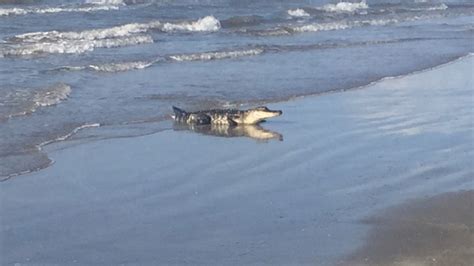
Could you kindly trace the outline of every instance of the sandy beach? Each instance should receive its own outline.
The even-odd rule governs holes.
[[[386,79],[364,88],[297,99],[268,106],[273,109],[282,109],[283,116],[270,120],[259,127],[247,128],[234,132],[199,132],[167,126],[166,130],[146,136],[88,141],[68,141],[45,146],[44,150],[54,162],[52,166],[37,172],[12,178],[1,183],[0,258],[2,265],[325,265],[409,265],[403,263],[414,262],[423,265],[447,265],[443,254],[460,254],[456,265],[468,265],[473,257],[473,232],[472,215],[474,180],[473,156],[474,148],[473,119],[474,82],[473,75],[474,59],[472,55],[437,68],[397,78]],[[430,231],[434,224],[450,224],[454,230]],[[81,133],[94,135],[105,128],[90,128]],[[407,231],[418,240],[407,243],[403,238]],[[428,232],[441,236],[438,244],[428,245],[434,236]],[[402,250],[404,245],[424,251]],[[398,242],[386,236],[401,235]],[[442,243],[443,239],[450,241],[448,246]],[[426,223],[415,223],[426,218]]]

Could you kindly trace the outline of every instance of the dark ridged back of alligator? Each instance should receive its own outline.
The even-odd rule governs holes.
[[[232,116],[230,115],[236,115],[241,114],[246,111],[244,111],[236,109],[210,109],[212,110],[207,110],[195,112],[197,115],[198,113],[211,115],[213,114],[226,115]]]

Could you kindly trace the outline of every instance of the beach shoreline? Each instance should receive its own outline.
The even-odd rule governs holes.
[[[138,121],[122,124],[124,125],[105,125],[107,133],[103,134],[104,126],[99,123],[88,123],[75,127],[68,133],[35,145],[35,151],[23,158],[16,155],[8,156],[2,159],[4,169],[8,169],[7,165],[12,165],[14,161],[22,160],[26,166],[21,166],[15,170],[5,170],[0,177],[0,182],[2,182],[15,177],[40,171],[50,166],[54,163],[43,150],[47,145],[59,142],[68,141],[61,146],[65,147],[70,143],[74,143],[87,142],[109,138],[118,138],[144,136],[171,129],[170,123],[171,115],[164,117],[153,119],[157,121]],[[358,90],[373,86],[386,80],[395,79],[406,77],[429,71],[455,63],[466,58],[471,57],[474,53],[470,53],[441,64],[431,67],[418,70],[405,74],[394,76],[387,76],[360,86],[347,89],[338,89],[317,93],[313,93],[286,98],[283,100],[279,99],[273,100],[264,100],[243,104],[236,103],[235,105],[242,107],[256,105],[285,103],[287,102],[296,101],[310,97],[319,97],[327,94],[340,93],[347,91]],[[84,133],[82,130],[101,127],[98,131]],[[133,128],[138,125],[145,129],[140,132],[134,132]],[[152,128],[160,128],[156,131]],[[120,133],[110,133],[116,131]],[[122,133],[127,131],[130,133]]]
[[[56,162],[50,167],[0,183],[2,218],[1,222],[2,264],[164,264],[185,265],[269,264],[276,265],[301,264],[334,265],[363,245],[371,226],[360,221],[390,207],[418,199],[446,193],[474,189],[472,162],[473,149],[472,118],[473,81],[472,74],[474,57],[470,55],[444,65],[405,76],[385,79],[359,89],[302,98],[270,105],[271,109],[283,109],[283,117],[270,120],[252,135],[255,139],[271,131],[282,136],[283,142],[273,138],[256,140],[249,137],[222,138],[200,134],[187,130],[167,130],[151,135],[120,139],[107,139],[72,145],[67,141],[47,145],[43,148]]]

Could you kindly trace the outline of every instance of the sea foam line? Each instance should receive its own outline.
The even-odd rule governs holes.
[[[148,62],[146,61],[134,61],[132,62],[113,63],[103,64],[96,64],[98,65],[91,64],[86,67],[99,72],[120,72],[137,69],[143,69],[148,67],[152,65],[155,61]]]
[[[42,42],[18,44],[5,48],[0,48],[0,57],[11,56],[24,56],[45,53],[52,54],[56,53],[63,54],[78,54],[92,51],[96,48],[110,48],[134,45],[148,43],[152,43],[153,41],[152,37],[148,35],[137,35],[135,36],[131,36],[119,38],[113,38],[93,40],[83,40],[65,39],[54,42]]]
[[[175,62],[198,61],[218,60],[235,58],[258,55],[266,51],[262,48],[257,48],[253,49],[224,51],[207,52],[187,54],[183,54],[169,55],[164,57],[160,57],[152,61],[136,61],[122,62],[98,64],[92,64],[85,66],[64,66],[50,71],[58,71],[65,70],[70,71],[91,70],[99,72],[108,72],[112,73],[133,70],[144,69],[150,67],[156,63],[170,61]]]
[[[179,61],[204,61],[220,59],[234,58],[247,56],[251,56],[258,55],[264,52],[264,50],[260,48],[255,49],[241,50],[228,51],[224,51],[208,52],[188,54],[173,55],[169,56],[172,60]]]
[[[51,13],[72,12],[90,12],[101,11],[118,10],[120,6],[112,5],[105,5],[103,6],[77,7],[57,7],[35,8],[17,8],[19,7],[11,8],[0,8],[0,16],[22,15],[33,14],[47,14]]]
[[[333,22],[319,23],[304,24],[302,25],[294,24],[266,30],[254,31],[248,31],[249,33],[264,36],[272,36],[289,35],[293,33],[304,32],[313,32],[324,31],[341,30],[350,29],[355,27],[372,26],[383,26],[403,22],[407,22],[433,18],[442,17],[442,14],[423,14],[425,15],[420,15],[408,17],[390,18],[367,19],[363,20],[342,20]]]
[[[373,19],[371,20],[362,20],[349,22],[343,21],[337,22],[321,23],[317,23],[300,26],[294,26],[290,28],[296,32],[312,32],[323,31],[340,30],[349,29],[354,27],[367,26],[383,26],[400,22],[396,19]]]
[[[102,125],[99,123],[93,123],[89,124],[85,124],[75,128],[69,133],[51,140],[46,141],[41,143],[37,145],[38,149],[41,151],[43,146],[56,142],[60,141],[64,141],[66,140],[75,134],[76,134],[81,130],[88,128],[100,127]]]
[[[432,6],[428,6],[412,7],[407,8],[407,10],[414,11],[433,11],[444,10],[448,9],[448,6],[446,4],[442,3],[441,4]]]
[[[86,4],[103,5],[125,5],[125,2],[122,0],[86,0],[85,2]]]

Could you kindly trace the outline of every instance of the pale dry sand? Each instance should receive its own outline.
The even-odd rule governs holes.
[[[474,88],[473,69],[474,57],[470,56],[439,68],[406,77],[386,80],[362,89],[307,98],[270,105],[271,109],[283,109],[283,116],[262,125],[269,132],[275,133],[277,138],[267,141],[254,141],[255,130],[239,130],[233,138],[170,129],[153,135],[131,138],[102,140],[78,145],[56,144],[47,146],[46,151],[55,162],[53,166],[39,172],[13,178],[0,184],[1,206],[1,265],[24,264],[118,265],[123,264],[151,265],[331,265],[352,258],[357,262],[371,236],[374,225],[365,221],[386,208],[421,198],[474,188],[472,159],[474,150],[473,115]],[[395,249],[403,243],[388,242],[381,238],[381,245],[385,242],[387,254],[399,254]],[[88,132],[104,130],[100,128]]]

